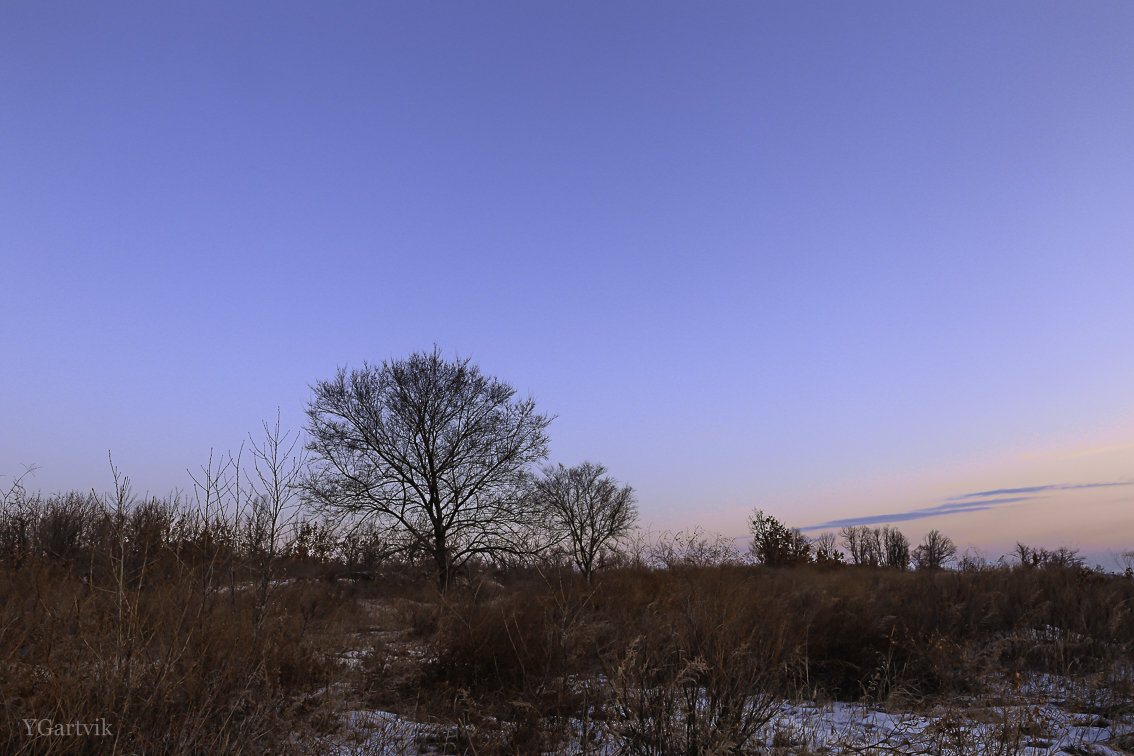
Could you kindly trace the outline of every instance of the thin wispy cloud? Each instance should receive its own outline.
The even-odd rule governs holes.
[[[996,489],[969,493],[948,498],[942,504],[905,511],[834,520],[801,528],[802,531],[818,530],[851,526],[882,524],[981,511],[1007,505],[1042,498],[1035,495],[1048,492],[1130,486],[1134,486],[1134,481],[1078,484],[1054,484],[1014,488]]]
[[[951,499],[945,503],[911,511],[915,513],[923,513],[922,516],[933,516],[937,514],[948,514],[961,511],[968,511],[974,508],[983,509],[1006,504],[1035,499],[1035,496],[1011,496],[998,498],[964,502]],[[1024,493],[1024,491],[1006,491],[1003,493]]]
[[[1060,491],[1110,487],[1129,486],[1134,485],[1134,482],[1107,482],[1105,483],[1073,484],[1057,484],[1028,487],[1005,489],[999,489],[970,493],[950,498],[949,501],[956,501],[1012,494],[1031,493],[1036,493],[1048,491]]]
[[[834,520],[799,529],[805,531],[863,525],[869,525],[904,521],[984,510],[1007,504],[1030,500],[1037,497],[1019,496],[968,502],[949,502],[931,507],[917,509],[904,512],[892,513]]]

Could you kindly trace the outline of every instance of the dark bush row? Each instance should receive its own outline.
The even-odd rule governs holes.
[[[838,698],[883,697],[897,688],[918,696],[969,691],[987,674],[1034,671],[1068,674],[1102,670],[1134,650],[1134,626],[1129,613],[1134,603],[1134,581],[1075,568],[1039,570],[996,568],[966,572],[903,572],[870,569],[824,570],[815,568],[767,569],[749,565],[665,570],[626,569],[603,572],[593,586],[562,572],[549,579],[532,578],[489,595],[450,597],[443,606],[435,635],[437,678],[468,688],[516,690],[558,674],[608,672],[630,653],[649,657],[656,673],[664,677],[693,659],[725,665],[753,653],[761,690],[783,695],[823,695]]]

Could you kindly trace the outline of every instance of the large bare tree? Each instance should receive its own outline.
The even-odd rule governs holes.
[[[308,410],[309,448],[315,459],[305,485],[308,498],[327,512],[371,519],[408,551],[424,552],[434,561],[440,586],[448,586],[455,569],[474,555],[516,554],[532,547],[530,533],[538,518],[523,490],[528,467],[546,457],[548,440],[545,431],[552,418],[537,413],[533,398],[516,400],[513,386],[485,375],[468,359],[446,360],[435,346],[434,351],[355,370],[339,369],[335,378],[315,384]]]
[[[615,540],[626,534],[636,525],[637,510],[633,489],[628,485],[621,485],[607,473],[605,466],[589,462],[568,468],[561,464],[545,468],[541,477],[534,482],[535,499],[545,512],[552,532],[558,534],[566,545],[571,559],[589,582],[600,555]]]

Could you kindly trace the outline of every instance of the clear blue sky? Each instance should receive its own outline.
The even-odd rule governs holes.
[[[644,519],[659,527],[703,526],[739,535],[753,505],[800,526],[936,507],[975,492],[1047,485],[1042,497],[902,523],[915,539],[932,525],[988,548],[1025,536],[1098,548],[1134,543],[1134,487],[1070,488],[1134,480],[1134,5],[1128,2],[316,3],[35,3],[0,7],[0,475],[40,464],[34,488],[108,488],[107,449],[141,488],[159,494],[189,484],[185,469],[232,447],[280,407],[285,423],[300,426],[310,384],[336,370],[433,347],[472,358],[559,417],[550,428],[554,461],[598,460],[638,489]]]

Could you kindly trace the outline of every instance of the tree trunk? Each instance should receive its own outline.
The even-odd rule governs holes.
[[[438,584],[443,593],[447,591],[452,575],[452,568],[445,537],[443,533],[436,532],[433,553],[435,562],[438,572]]]

